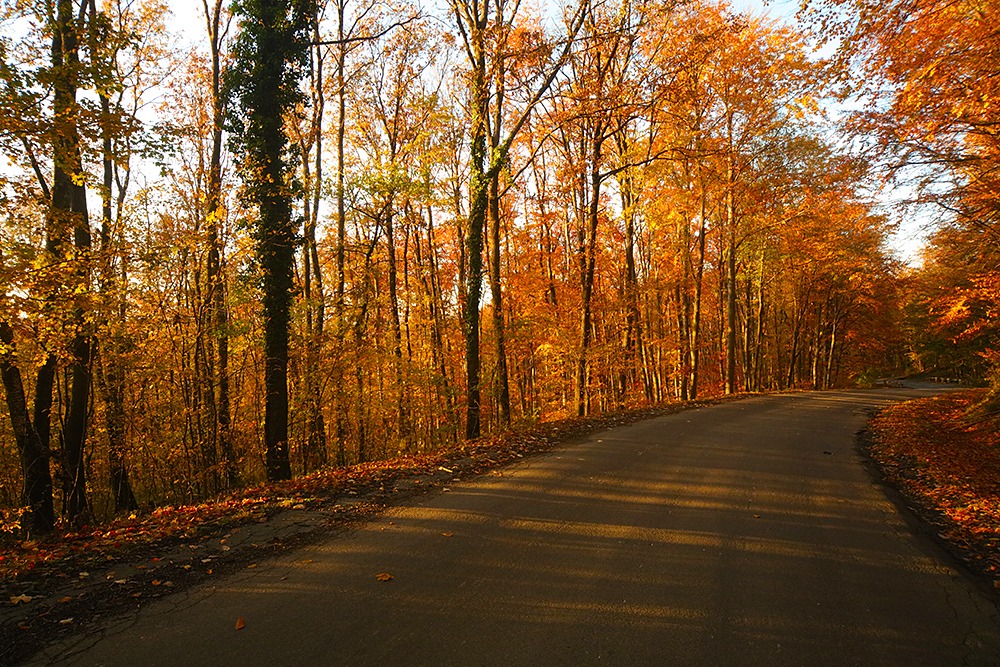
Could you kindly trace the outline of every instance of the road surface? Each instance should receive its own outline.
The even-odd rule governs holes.
[[[854,440],[870,408],[930,390],[885,389],[877,391],[806,393],[754,398],[675,414],[611,430],[495,474],[460,483],[393,510],[360,529],[296,551],[229,578],[171,596],[94,633],[54,645],[34,658],[35,664],[100,665],[378,665],[712,665],[936,665],[1000,665],[1000,616],[995,597],[955,569],[929,538],[916,532],[866,469]]]

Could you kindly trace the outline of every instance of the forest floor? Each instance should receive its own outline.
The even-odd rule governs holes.
[[[983,399],[985,390],[967,390],[902,403],[881,411],[870,423],[870,432],[864,440],[869,454],[889,484],[900,491],[906,503],[936,534],[938,541],[971,570],[982,577],[996,589],[1000,589],[1000,416],[984,419],[969,416],[975,405]]]
[[[601,430],[663,415],[744,397],[735,396],[538,424],[529,428],[481,439],[450,450],[322,471],[290,481],[249,488],[203,504],[160,508],[155,511],[76,531],[61,530],[43,539],[0,544],[0,666],[17,663],[62,636],[98,628],[103,621],[167,595],[243,569],[256,567],[258,562],[357,524],[413,497],[432,490],[446,490],[451,482],[481,474],[503,475],[503,466]],[[964,415],[981,395],[973,390],[914,401],[886,409],[873,420],[866,440],[869,453],[886,479],[950,549],[972,569],[1000,588],[1000,433],[997,420],[968,424]]]

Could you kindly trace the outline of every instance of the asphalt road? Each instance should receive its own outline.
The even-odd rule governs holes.
[[[953,567],[931,539],[915,530],[866,469],[854,440],[871,407],[923,392],[893,389],[870,392],[805,393],[756,398],[671,415],[597,434],[578,444],[422,498],[363,527],[206,586],[171,596],[109,626],[103,634],[75,638],[35,656],[35,664],[110,665],[463,665],[906,665],[1000,665],[1000,614],[995,597]]]

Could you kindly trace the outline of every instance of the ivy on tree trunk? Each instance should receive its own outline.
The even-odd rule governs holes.
[[[226,76],[226,90],[228,95],[227,120],[231,144],[244,182],[246,199],[257,209],[257,219],[253,225],[257,260],[261,277],[264,326],[265,460],[267,475],[270,480],[291,478],[288,443],[288,356],[294,261],[299,221],[293,217],[293,200],[298,189],[293,180],[295,164],[284,122],[304,99],[299,86],[309,55],[308,29],[313,8],[310,0],[241,0],[233,5],[240,27],[233,52],[234,61]]]

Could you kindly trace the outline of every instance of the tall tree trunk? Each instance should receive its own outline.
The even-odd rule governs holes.
[[[336,167],[335,184],[336,218],[335,255],[336,260],[335,311],[335,336],[340,356],[344,357],[344,344],[348,329],[345,308],[346,280],[346,187],[345,156],[346,128],[346,72],[348,45],[345,39],[345,14],[347,0],[335,0],[337,27],[337,42],[334,47],[335,82],[337,99],[335,136],[336,140]],[[338,400],[335,409],[334,436],[336,440],[337,465],[343,466],[347,464],[346,445],[348,426],[348,406],[346,400]],[[346,381],[343,362],[335,366],[336,377],[334,381],[338,383]]]
[[[602,161],[602,147],[604,139],[603,127],[597,127],[592,136],[589,181],[587,191],[588,196],[585,223],[585,237],[580,260],[581,282],[580,348],[576,372],[576,411],[578,416],[583,416],[589,413],[590,407],[589,382],[589,357],[593,334],[593,322],[592,303],[596,266],[596,249],[600,207],[600,194],[602,179],[599,169]]]
[[[288,377],[289,343],[297,223],[292,214],[293,187],[290,182],[292,166],[288,158],[289,141],[285,127],[286,114],[294,114],[300,100],[298,86],[300,73],[307,63],[313,5],[305,0],[259,0],[259,2],[236,5],[244,14],[235,52],[238,56],[228,69],[234,95],[229,111],[234,117],[232,140],[240,160],[248,198],[259,210],[255,230],[256,252],[262,280],[265,413],[264,418],[265,467],[269,481],[291,478],[288,437],[289,413]]]
[[[110,99],[102,92],[99,96],[103,120],[102,134],[103,166],[101,245],[101,283],[100,290],[114,310],[115,321],[100,355],[98,375],[105,403],[105,414],[108,439],[108,459],[110,480],[116,513],[135,510],[138,506],[128,475],[126,430],[124,349],[123,338],[126,325],[126,300],[123,291],[126,280],[123,258],[121,275],[115,270],[113,254],[113,221],[112,190],[114,181],[113,145],[110,127]]]
[[[801,343],[802,331],[813,287],[811,283],[807,288],[805,294],[795,303],[796,309],[793,321],[793,328],[791,338],[791,345],[787,377],[787,388],[793,388],[798,379],[798,368],[799,358],[801,351]]]
[[[397,430],[400,441],[411,438],[405,398],[406,391],[403,374],[402,345],[402,329],[397,281],[398,275],[396,249],[394,204],[391,199],[386,204],[384,225],[386,233],[386,239],[388,259],[388,288],[390,301],[391,321],[393,340],[393,352],[397,410]]]
[[[699,219],[698,258],[695,273],[695,292],[692,319],[692,337],[690,345],[690,357],[691,379],[689,389],[689,400],[697,399],[700,370],[700,359],[702,300],[706,254],[707,217],[707,196],[702,168],[699,163],[700,200]]]
[[[624,220],[625,242],[624,254],[625,262],[624,291],[625,305],[624,358],[620,377],[621,393],[618,403],[623,403],[627,395],[629,386],[636,370],[637,358],[637,350],[642,348],[642,336],[639,303],[639,289],[635,255],[636,237],[635,223],[636,211],[636,194],[634,190],[634,177],[626,171],[623,176],[619,179],[622,205],[622,215]],[[647,400],[650,398],[647,391]]]
[[[680,398],[684,401],[689,400],[690,396],[691,368],[690,368],[693,320],[693,296],[691,292],[693,281],[693,266],[691,244],[691,222],[683,215],[680,220],[680,247],[682,266],[682,275],[677,287],[677,311],[680,372]]]
[[[52,64],[56,72],[53,85],[53,110],[55,115],[54,170],[52,193],[53,214],[72,227],[75,252],[74,282],[80,296],[74,308],[75,333],[71,346],[71,380],[63,432],[63,457],[66,468],[66,516],[73,523],[85,522],[88,514],[84,452],[86,437],[91,374],[90,363],[92,340],[85,318],[83,295],[89,293],[89,269],[91,238],[83,176],[79,133],[77,125],[78,112],[76,80],[79,74],[78,43],[72,0],[58,0],[56,8],[56,24],[53,33]]]
[[[493,326],[496,363],[495,369],[497,420],[502,428],[508,427],[511,419],[509,377],[505,330],[501,268],[501,229],[499,172],[494,170],[489,185],[489,248],[490,268],[489,272],[492,304],[492,322]],[[493,95],[492,124],[490,131],[490,142],[491,154],[495,154],[500,147],[505,99],[506,68],[504,59],[499,57],[493,74],[496,89]]]
[[[737,347],[737,254],[736,219],[733,193],[730,189],[726,197],[726,213],[728,237],[728,245],[726,249],[725,290],[725,394],[733,394],[737,389],[736,367]]]
[[[222,200],[222,149],[224,114],[225,110],[221,86],[222,0],[215,0],[210,7],[207,0],[203,0],[208,29],[212,67],[212,143],[206,204],[208,212],[208,250],[207,273],[212,328],[214,332],[216,352],[214,380],[216,433],[215,437],[224,470],[227,485],[233,487],[239,484],[237,458],[233,448],[231,432],[231,401],[230,394],[228,310],[226,300],[226,284],[222,258],[223,241],[221,232],[227,214]]]
[[[492,320],[494,329],[496,361],[496,382],[497,418],[502,428],[510,425],[510,396],[505,333],[503,298],[501,283],[501,253],[499,175],[494,175],[490,183],[489,217],[490,245],[490,280],[492,303]]]
[[[441,313],[442,307],[434,248],[434,233],[433,210],[429,205],[426,212],[427,230],[427,246],[426,257],[423,257],[422,245],[419,233],[415,237],[415,260],[421,268],[421,282],[423,286],[429,315],[431,346],[432,366],[438,374],[440,383],[439,396],[443,395],[445,402],[446,423],[453,425],[454,403],[447,369],[442,331],[443,325]]]
[[[512,122],[504,140],[500,141],[490,155],[486,154],[488,133],[490,93],[486,76],[494,74],[494,63],[487,62],[486,43],[491,7],[496,11],[495,23],[509,21],[503,15],[505,4],[501,1],[494,3],[469,0],[455,0],[451,5],[469,60],[469,127],[470,149],[469,180],[469,210],[466,228],[464,232],[466,253],[463,317],[466,353],[466,436],[470,439],[478,437],[481,431],[480,345],[480,326],[479,309],[481,300],[483,232],[488,205],[490,183],[505,162],[513,140],[524,126],[533,109],[550,87],[569,56],[587,13],[587,0],[583,0],[569,22],[568,33],[560,51],[521,111],[520,116]]]
[[[378,235],[375,233],[364,257],[360,290],[360,306],[353,323],[353,330],[355,357],[356,411],[354,421],[356,426],[357,462],[362,463],[368,461],[371,456],[368,440],[367,421],[368,420],[365,381],[366,370],[362,361],[362,353],[365,343],[365,326],[367,318],[369,305],[369,293],[371,286],[371,258],[376,246]]]
[[[304,472],[309,472],[326,464],[327,456],[326,429],[322,407],[322,393],[318,375],[320,370],[325,313],[322,273],[320,269],[316,233],[320,211],[322,192],[323,141],[322,122],[325,107],[324,52],[320,36],[318,15],[312,18],[312,35],[316,45],[311,50],[311,91],[312,99],[309,135],[305,140],[302,154],[305,188],[304,206],[303,263],[303,293],[306,316],[304,380],[305,423],[306,433],[302,459]]]
[[[0,373],[5,391],[5,397],[20,458],[24,483],[21,496],[22,504],[28,508],[28,513],[22,518],[21,527],[30,535],[42,534],[51,530],[55,520],[52,489],[52,481],[49,463],[49,452],[40,440],[31,419],[20,371],[15,362],[13,353],[14,337],[12,329],[6,321],[0,319]]]
[[[486,151],[489,95],[487,88],[486,71],[485,33],[488,21],[489,3],[483,1],[480,13],[470,16],[470,27],[473,32],[469,41],[472,70],[470,77],[470,144],[469,213],[466,234],[466,301],[463,315],[466,353],[466,439],[478,438],[481,432],[480,343],[480,309],[482,286],[483,233],[488,204],[490,181]]]

